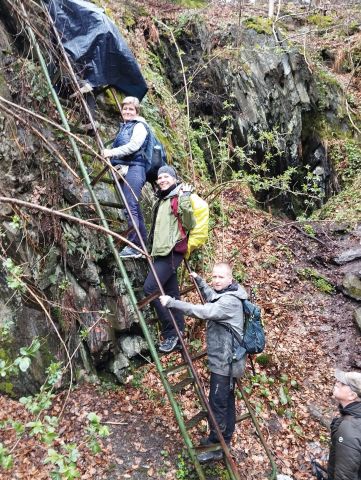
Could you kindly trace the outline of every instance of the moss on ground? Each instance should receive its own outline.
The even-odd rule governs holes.
[[[308,22],[318,27],[323,29],[329,27],[334,24],[334,19],[332,16],[328,15],[324,15],[320,13],[315,13],[317,14],[310,15],[308,18]]]

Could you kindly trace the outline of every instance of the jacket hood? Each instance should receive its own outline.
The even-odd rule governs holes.
[[[213,301],[218,300],[221,296],[228,295],[232,295],[241,300],[244,300],[248,298],[248,295],[246,291],[242,286],[237,283],[236,282],[237,289],[234,289],[225,291],[218,293],[214,290],[214,296],[212,300]]]

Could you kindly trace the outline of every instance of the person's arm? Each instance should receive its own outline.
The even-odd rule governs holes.
[[[204,320],[224,321],[233,316],[234,307],[222,302],[222,298],[214,303],[207,303],[203,305],[195,305],[188,302],[177,300],[171,297],[167,297],[166,307],[178,310],[189,316]]]
[[[104,149],[102,153],[105,158],[117,156],[122,157],[130,155],[136,152],[141,148],[145,141],[148,133],[146,128],[143,123],[139,122],[134,126],[131,138],[130,138],[129,142],[124,145],[115,148],[109,149]]]
[[[333,480],[341,480],[356,479],[360,470],[361,462],[361,447],[359,438],[350,437],[350,435],[347,430],[341,427],[337,433],[337,439],[335,445],[335,456],[334,475]],[[342,442],[338,440],[342,437]]]

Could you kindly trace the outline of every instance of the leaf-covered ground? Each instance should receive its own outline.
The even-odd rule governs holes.
[[[360,338],[352,322],[353,303],[336,290],[334,294],[323,293],[304,273],[306,268],[316,271],[336,286],[340,283],[342,268],[329,263],[340,249],[356,244],[360,239],[351,233],[341,239],[337,228],[328,222],[313,224],[306,227],[293,222],[276,220],[266,213],[247,207],[243,192],[236,189],[227,192],[224,197],[226,208],[226,236],[220,225],[215,229],[214,241],[218,246],[217,260],[229,260],[234,264],[236,276],[243,277],[245,286],[256,288],[258,303],[262,306],[267,333],[267,356],[262,365],[256,361],[257,376],[253,378],[249,365],[242,385],[248,389],[264,435],[276,461],[279,472],[290,475],[297,480],[310,479],[310,457],[321,458],[327,454],[328,431],[325,425],[336,409],[332,400],[333,366],[351,367],[360,366]],[[79,444],[81,456],[78,462],[81,478],[118,479],[156,479],[195,478],[183,452],[183,442],[154,366],[147,362],[142,368],[130,373],[127,384],[114,390],[108,385],[82,385],[72,391],[61,422],[62,440]],[[43,464],[46,448],[27,435],[17,443],[15,432],[10,428],[0,431],[0,441],[15,453],[14,468],[8,473],[1,471],[0,478],[8,479],[49,478],[49,468]],[[232,451],[243,477],[248,480],[268,478],[269,463],[250,421],[246,420],[237,426]],[[111,429],[111,436],[105,441],[102,453],[95,455],[90,453],[84,441],[87,413],[95,411]],[[0,396],[0,421],[9,418],[25,420],[27,414],[17,402]],[[191,349],[200,349],[204,338],[204,324],[188,319],[188,339]],[[184,390],[181,395],[184,414],[188,417],[198,410],[190,390]],[[221,462],[208,468],[208,479],[221,479],[223,468]],[[167,367],[182,360],[179,352],[161,358]],[[207,387],[208,370],[203,360],[196,364]],[[66,394],[60,393],[51,413],[58,414]],[[207,432],[205,422],[192,434],[195,441]],[[238,401],[239,414],[245,411],[243,401]],[[189,299],[196,301],[195,293]]]

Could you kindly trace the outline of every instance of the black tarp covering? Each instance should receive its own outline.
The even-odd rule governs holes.
[[[102,9],[91,3],[83,0],[46,0],[45,2],[62,40],[62,44],[74,63],[77,74],[93,87],[112,86],[124,93],[142,99],[146,93],[148,89],[136,60],[114,23],[105,15]]]

